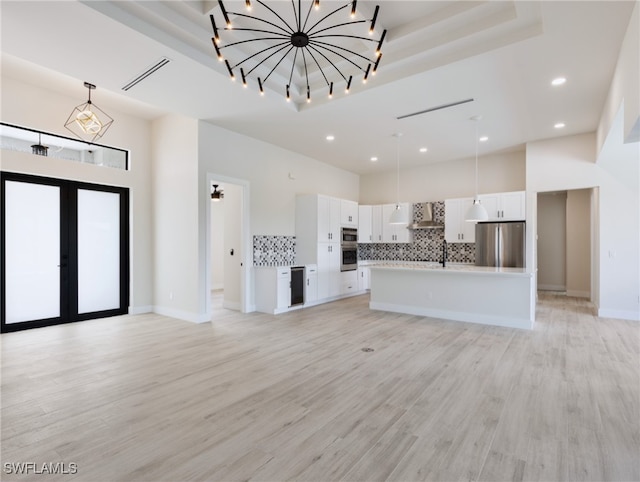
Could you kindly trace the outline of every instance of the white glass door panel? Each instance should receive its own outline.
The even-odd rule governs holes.
[[[6,275],[5,298],[5,323],[10,324],[28,321],[60,317],[60,187],[12,181],[6,181],[5,186],[5,271]]]
[[[77,189],[77,238],[78,260],[78,314],[117,309],[120,307],[120,194],[111,192]]]

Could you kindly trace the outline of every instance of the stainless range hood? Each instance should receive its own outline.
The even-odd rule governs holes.
[[[427,202],[422,205],[422,212],[423,214],[422,219],[420,222],[410,225],[410,229],[443,229],[445,225],[437,223],[433,219],[433,202]]]

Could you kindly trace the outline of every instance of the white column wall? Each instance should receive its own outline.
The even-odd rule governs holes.
[[[197,276],[200,260],[198,256],[199,241],[198,236],[198,152],[197,127],[198,121],[178,115],[166,115],[154,121],[152,130],[153,158],[153,167],[152,171],[154,212],[153,219],[154,255],[154,289],[155,311],[165,315],[196,322],[209,321],[203,312],[199,308],[200,289]],[[210,194],[206,202],[210,202]]]

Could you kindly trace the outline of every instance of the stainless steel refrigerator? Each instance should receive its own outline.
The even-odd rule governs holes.
[[[475,253],[475,262],[476,266],[508,267],[525,267],[525,221],[514,221],[512,222],[480,222],[476,224]]]

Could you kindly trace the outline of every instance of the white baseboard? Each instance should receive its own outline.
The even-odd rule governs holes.
[[[567,290],[566,293],[567,296],[574,297],[585,298],[590,299],[591,295],[590,291],[572,290]]]
[[[237,311],[241,311],[241,306],[240,302],[230,301],[224,300],[223,303],[223,308]]]
[[[128,314],[131,315],[136,315],[141,314],[152,313],[153,311],[153,306],[149,305],[147,306],[130,306],[128,310]]]
[[[211,314],[199,314],[182,310],[158,306],[153,306],[153,312],[161,315],[182,320],[187,321],[194,323],[205,323],[211,321]]]
[[[563,292],[567,290],[565,285],[542,284],[539,283],[537,287],[538,290],[545,291],[559,291]]]
[[[611,310],[609,309],[598,309],[598,317],[620,319],[634,321],[640,321],[640,311]]]

